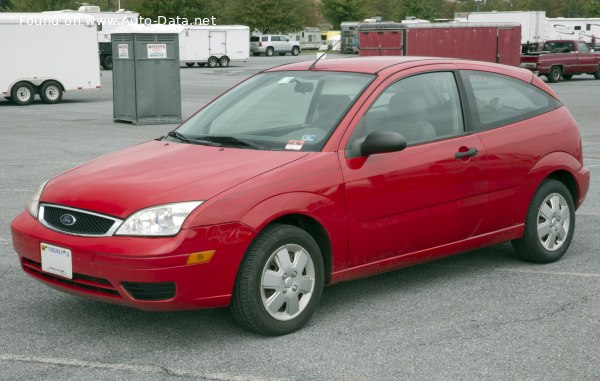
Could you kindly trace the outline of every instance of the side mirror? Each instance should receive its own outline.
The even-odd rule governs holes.
[[[367,156],[375,154],[402,151],[407,145],[406,139],[399,133],[391,131],[376,131],[369,134],[365,139],[360,146],[360,155]]]

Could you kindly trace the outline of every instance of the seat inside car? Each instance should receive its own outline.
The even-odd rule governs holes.
[[[390,98],[388,119],[386,122],[386,129],[400,133],[406,138],[408,144],[434,139],[437,135],[436,131],[432,124],[427,120],[429,111],[425,97],[419,93],[410,93],[400,92],[395,94]]]

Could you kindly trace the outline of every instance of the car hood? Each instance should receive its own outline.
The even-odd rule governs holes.
[[[306,156],[307,152],[273,151],[214,147],[186,144],[152,141],[104,156],[70,170],[52,179],[46,186],[41,198],[41,202],[57,204],[84,209],[123,218],[138,210],[151,206],[184,201],[207,200],[245,181],[276,168]]]

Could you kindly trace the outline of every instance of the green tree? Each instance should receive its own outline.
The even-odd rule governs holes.
[[[331,23],[334,29],[339,29],[342,22],[347,21],[362,21],[367,15],[365,11],[365,0],[321,0],[321,12],[325,18]]]
[[[256,30],[264,34],[273,33],[288,33],[301,30],[316,23],[314,19],[316,6],[314,0],[255,0],[251,1],[243,0],[232,0],[232,4],[225,12],[226,19],[239,24],[248,25],[251,31]]]
[[[9,10],[16,12],[39,12],[57,10],[69,9],[73,9],[78,4],[71,0],[19,0],[13,2]]]
[[[11,7],[11,1],[9,0],[0,0],[0,12],[6,11],[10,9]]]
[[[589,17],[600,17],[600,2],[595,0],[589,0],[585,5],[585,12],[588,18]]]

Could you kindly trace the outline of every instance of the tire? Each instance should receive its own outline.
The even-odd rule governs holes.
[[[324,281],[324,266],[319,246],[307,232],[295,226],[279,224],[272,224],[263,230],[249,248],[241,265],[238,273],[230,307],[233,315],[238,323],[247,329],[265,335],[284,335],[295,331],[304,326],[316,309],[321,298]]]
[[[35,96],[35,92],[34,88],[30,83],[26,82],[19,82],[12,87],[11,94],[11,98],[14,103],[20,106],[27,105],[31,104],[33,101]]]
[[[194,65],[194,63],[192,62],[187,62],[184,64],[188,67],[193,67]]]
[[[553,83],[559,82],[561,78],[562,74],[562,69],[558,66],[553,66],[547,76],[548,80],[548,82]]]
[[[296,46],[295,45],[292,49],[292,53],[291,51],[292,56],[296,56],[299,55],[300,51],[300,48]]]
[[[600,80],[600,66],[599,64],[598,68],[594,74],[593,72],[594,77],[596,80]]]
[[[206,63],[204,62],[197,62],[197,65],[200,67],[205,67],[206,65]]]
[[[569,80],[572,79],[573,75],[571,74],[562,74],[562,78],[565,80]]]
[[[273,47],[267,47],[265,54],[267,56],[272,56],[274,55],[274,51]]]
[[[213,68],[217,66],[218,64],[218,59],[216,57],[212,56],[208,58],[207,65],[207,66],[211,68]]]
[[[573,237],[575,225],[575,206],[571,195],[565,184],[553,179],[548,179],[543,181],[532,198],[526,217],[523,237],[512,242],[515,251],[523,260],[539,263],[550,263],[559,260],[567,250]]]
[[[112,55],[108,55],[103,58],[102,65],[103,66],[105,70],[113,70],[113,62]]]
[[[40,97],[43,102],[47,104],[55,104],[61,101],[63,94],[62,88],[58,82],[54,81],[46,81],[42,86],[40,90]]]
[[[218,59],[219,66],[224,67],[228,67],[230,63],[230,60],[228,56],[223,56]]]

